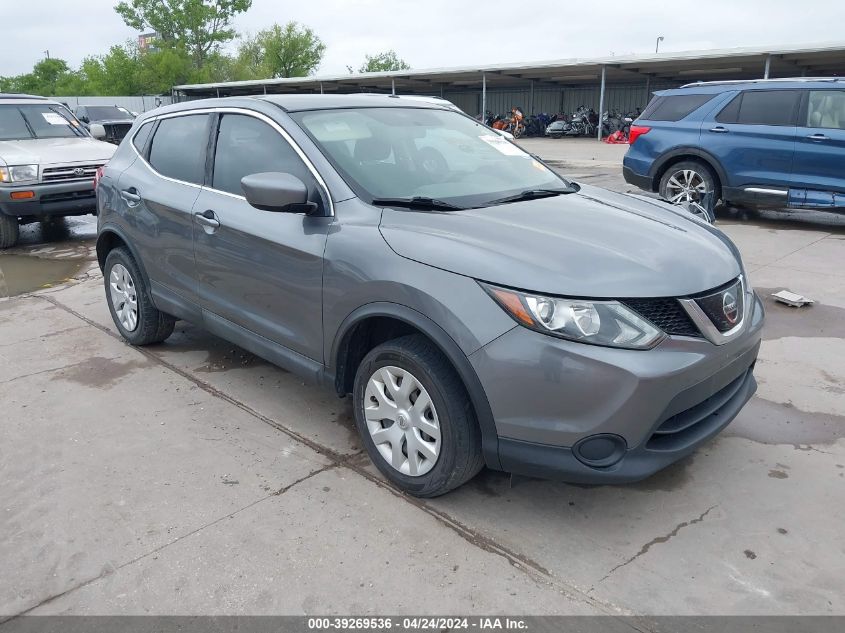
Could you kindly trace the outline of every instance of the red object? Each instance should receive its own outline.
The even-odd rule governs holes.
[[[617,130],[604,139],[604,142],[610,144],[627,144],[629,143],[628,139],[625,135],[621,130]]]
[[[101,178],[103,177],[105,165],[104,165],[97,168],[94,179],[94,190],[96,191],[98,185]]]
[[[636,125],[632,125],[629,132],[629,144],[633,145],[639,136],[646,134],[650,131],[650,127]]]

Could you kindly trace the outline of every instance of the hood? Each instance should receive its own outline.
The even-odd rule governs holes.
[[[81,163],[94,163],[105,162],[110,159],[116,149],[115,145],[86,137],[87,138],[68,138],[32,139],[8,141],[0,141],[0,159],[9,165],[30,164],[38,164],[44,166],[58,164]]]
[[[652,202],[584,185],[580,192],[549,198],[455,212],[428,213],[384,208],[380,229],[391,248],[401,256],[456,273],[504,286],[556,295],[589,298],[621,298],[683,296],[714,288],[736,277],[742,271],[738,253],[725,235],[684,211],[656,201]]]

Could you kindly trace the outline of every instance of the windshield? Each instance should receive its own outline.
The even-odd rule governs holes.
[[[61,106],[50,104],[31,105],[27,104],[6,104],[0,106],[0,140],[19,140],[37,138],[55,138],[86,137],[86,133],[81,129],[78,121],[71,115],[70,111]]]
[[[569,188],[567,182],[523,150],[467,116],[453,111],[417,108],[359,108],[300,112],[291,114],[339,170],[356,193],[364,199],[431,198],[461,207],[480,206],[528,190]]]
[[[90,121],[109,120],[115,119],[120,120],[130,120],[134,117],[128,111],[117,106],[87,106],[87,116]]]

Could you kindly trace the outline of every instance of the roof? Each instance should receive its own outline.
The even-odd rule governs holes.
[[[835,75],[845,69],[845,42],[788,47],[780,46],[734,48],[592,58],[574,58],[529,62],[382,72],[315,76],[174,86],[174,90],[190,95],[277,93],[303,91],[390,91],[393,84],[404,93],[412,92],[433,93],[443,87],[456,90],[480,87],[483,73],[489,88],[526,87],[533,81],[537,85],[580,85],[597,83],[603,66],[609,83],[642,83],[647,76],[656,81],[689,82],[693,80],[760,78],[768,58],[771,76],[796,76],[805,72],[817,75]]]
[[[0,93],[0,99],[7,100],[31,100],[46,101],[50,101],[50,99],[46,97],[34,95],[17,93]]]

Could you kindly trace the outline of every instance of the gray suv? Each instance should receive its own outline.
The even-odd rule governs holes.
[[[615,483],[639,480],[688,454],[730,422],[755,391],[754,369],[764,316],[735,246],[718,230],[677,207],[567,182],[534,157],[465,115],[435,104],[383,97],[290,95],[194,101],[160,109],[138,120],[105,169],[98,186],[99,228],[97,248],[109,309],[122,336],[133,345],[160,343],[172,333],[176,318],[190,321],[313,382],[353,397],[355,423],[373,462],[392,483],[413,495],[428,497],[445,493],[470,479],[484,466],[509,472],[581,483]]]

